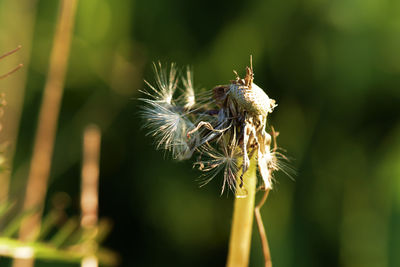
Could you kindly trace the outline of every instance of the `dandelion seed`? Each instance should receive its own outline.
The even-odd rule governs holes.
[[[173,104],[172,101],[173,96],[177,88],[178,82],[177,75],[177,71],[174,63],[172,63],[169,69],[169,74],[167,69],[162,66],[160,62],[157,64],[153,62],[153,68],[155,73],[156,81],[156,87],[150,84],[149,82],[145,81],[148,86],[151,90],[151,92],[143,91],[142,92],[151,97],[156,101],[168,104]]]
[[[196,101],[195,100],[195,94],[193,84],[193,74],[189,67],[188,67],[186,71],[186,78],[185,76],[182,80],[184,88],[184,92],[185,100],[186,102],[184,107],[187,109],[194,107]]]
[[[225,190],[226,185],[234,191],[236,184],[236,175],[239,169],[237,159],[238,161],[238,155],[235,153],[229,153],[226,148],[223,152],[217,151],[215,148],[209,147],[202,149],[201,154],[198,161],[194,163],[194,167],[196,167],[201,171],[207,173],[201,176],[201,186],[205,185],[213,179],[214,179],[216,175],[222,172],[224,177],[223,181],[222,192]]]
[[[236,178],[239,168],[238,160],[240,156],[240,152],[237,145],[236,133],[234,131],[234,136],[232,136],[230,144],[227,144],[225,139],[221,147],[222,151],[220,151],[209,144],[202,146],[199,150],[200,155],[198,159],[194,164],[199,170],[205,172],[209,173],[201,176],[206,178],[202,180],[201,186],[203,186],[212,180],[218,173],[223,172],[223,178],[224,176],[222,187],[221,194],[225,191],[226,186],[234,192],[236,188]]]

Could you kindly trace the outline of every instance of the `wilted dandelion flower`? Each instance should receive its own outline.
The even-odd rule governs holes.
[[[156,148],[171,152],[173,158],[180,160],[190,158],[194,153],[198,154],[197,160],[194,164],[199,170],[208,173],[202,181],[206,183],[216,176],[221,171],[224,177],[222,192],[226,186],[233,190],[243,185],[243,174],[249,169],[251,157],[256,156],[259,171],[265,189],[272,188],[272,172],[285,165],[278,162],[278,158],[286,158],[276,150],[276,146],[271,150],[271,141],[278,135],[272,130],[272,136],[266,132],[268,114],[272,112],[277,105],[262,89],[253,82],[254,76],[252,67],[246,67],[246,75],[243,79],[235,72],[236,77],[227,85],[220,85],[205,93],[196,95],[193,85],[193,74],[188,68],[183,76],[179,74],[173,63],[168,70],[159,63],[154,65],[156,86],[146,82],[149,87],[149,91],[142,91],[150,98],[140,98],[145,104],[142,110],[141,114],[145,121],[144,127],[149,130],[148,134],[155,138]]]

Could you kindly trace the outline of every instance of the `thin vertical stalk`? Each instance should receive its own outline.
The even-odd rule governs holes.
[[[47,187],[54,144],[55,135],[62,96],[69,54],[71,38],[73,30],[77,0],[63,0],[61,3],[53,45],[50,61],[49,69],[39,116],[39,124],[36,134],[32,160],[28,179],[27,188],[24,204],[24,210],[35,208],[39,209],[34,214],[25,219],[20,229],[20,239],[25,241],[30,240],[34,240],[40,229],[40,224]],[[13,266],[33,266],[33,260],[31,263],[16,264]]]
[[[254,212],[254,208],[256,188],[257,179],[256,174],[257,163],[254,156],[250,162],[250,166],[243,177],[243,188],[237,187],[236,196],[234,206],[233,217],[228,254],[227,267],[248,267],[249,259]],[[240,179],[241,171],[238,174],[238,180]]]
[[[264,193],[263,197],[262,198],[255,208],[255,216],[261,240],[263,252],[265,263],[265,267],[272,267],[272,263],[271,259],[270,250],[268,242],[267,236],[262,219],[260,211],[261,208],[264,204],[267,199],[270,189],[267,189]]]
[[[82,212],[81,223],[82,228],[86,230],[92,230],[97,227],[98,219],[98,191],[99,169],[101,135],[98,127],[94,125],[90,125],[84,130],[83,153],[82,179],[81,186],[81,208]],[[81,267],[98,267],[98,260],[94,255],[94,250],[92,255],[84,258],[81,263]],[[96,242],[93,240],[88,240],[88,242]]]

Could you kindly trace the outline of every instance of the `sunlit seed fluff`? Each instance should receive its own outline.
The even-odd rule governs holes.
[[[167,103],[172,105],[172,99],[175,92],[177,88],[178,82],[177,72],[175,64],[171,63],[169,70],[169,73],[167,68],[163,68],[160,62],[157,63],[159,64],[153,63],[153,68],[155,73],[156,81],[156,87],[147,82],[146,83],[152,91],[150,94],[146,91],[143,92],[150,96],[155,100]]]
[[[184,95],[185,103],[184,107],[187,109],[188,109],[192,108],[195,104],[196,102],[194,89],[193,84],[193,74],[189,67],[188,67],[186,71],[186,77],[183,77],[182,80],[184,88]]]
[[[266,153],[261,153],[259,150],[257,158],[258,162],[258,167],[262,178],[264,183],[264,187],[267,188],[272,188],[272,181],[271,172],[272,174],[271,168],[271,164],[274,160],[270,151],[266,151]]]
[[[154,64],[154,69],[156,76],[156,86],[146,82],[151,91],[141,91],[152,99],[140,98],[146,105],[142,108],[141,115],[145,120],[144,127],[149,130],[148,134],[154,137],[157,149],[164,149],[171,152],[173,158],[180,160],[190,157],[193,152],[193,146],[198,140],[198,134],[194,135],[189,141],[187,135],[187,131],[195,126],[188,118],[183,108],[175,103],[173,96],[176,90],[178,83],[177,71],[173,63],[168,72],[159,62],[158,65]]]
[[[189,129],[195,127],[185,116],[185,114],[181,114],[174,106],[166,104],[161,104],[154,101],[144,100],[148,105],[143,108],[142,115],[146,120],[144,127],[150,130],[147,134],[154,136],[157,149],[164,149],[170,151],[174,159],[182,160],[191,156],[192,151],[189,146],[191,143],[195,143],[198,139],[197,135],[194,135],[192,139],[189,141],[186,134]]]
[[[223,173],[223,181],[221,193],[223,193],[226,187],[233,191],[237,190],[236,189],[236,176],[239,171],[239,167],[238,160],[240,155],[236,146],[222,146],[222,152],[208,144],[199,149],[200,155],[198,160],[194,163],[194,167],[196,167],[201,171],[206,173],[202,177],[201,182],[201,186],[203,186],[212,180],[215,176],[221,172]]]

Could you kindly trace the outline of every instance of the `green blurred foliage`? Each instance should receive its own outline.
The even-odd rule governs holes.
[[[151,61],[177,62],[179,66],[193,65],[195,86],[208,90],[233,78],[232,69],[242,73],[252,53],[256,81],[279,105],[270,117],[270,123],[280,132],[279,145],[285,149],[298,173],[294,182],[282,173],[277,174],[275,188],[262,211],[275,267],[304,266],[400,266],[400,111],[400,2],[391,0],[346,0],[330,1],[316,0],[186,1],[139,0],[80,0],[66,84],[59,122],[48,196],[63,190],[72,196],[73,202],[70,213],[79,213],[79,186],[82,130],[89,123],[97,123],[103,131],[100,177],[100,216],[113,219],[114,228],[105,245],[121,254],[123,266],[223,266],[226,258],[233,198],[231,193],[220,196],[221,176],[201,189],[195,179],[201,174],[191,168],[190,162],[174,162],[153,147],[152,141],[140,128],[142,123],[138,116],[140,89],[144,87],[143,78],[152,82]],[[53,36],[58,1],[38,0],[32,52],[24,106],[13,171],[12,195],[22,196],[32,150],[32,145]],[[262,266],[261,242],[255,231],[250,266]],[[36,266],[73,266],[39,262]],[[0,259],[0,266],[10,266],[8,261]]]

